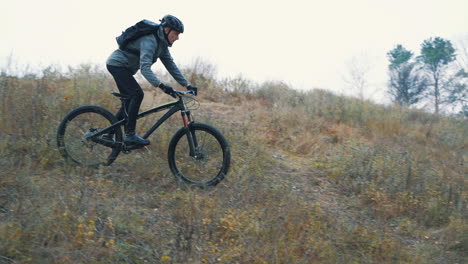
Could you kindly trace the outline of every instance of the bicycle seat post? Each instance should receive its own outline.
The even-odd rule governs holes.
[[[121,102],[122,106],[123,110],[124,108],[124,113],[127,118],[128,116],[126,103],[130,100],[130,97],[127,95],[121,94],[116,92],[112,92],[112,96],[113,95],[119,98]]]

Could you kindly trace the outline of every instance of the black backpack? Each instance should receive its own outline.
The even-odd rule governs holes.
[[[123,31],[121,35],[117,37],[116,38],[117,44],[118,42],[119,49],[124,50],[130,41],[132,41],[141,37],[145,35],[151,34],[155,34],[155,36],[156,36],[158,28],[159,28],[159,24],[153,22],[148,20],[143,20],[139,22]]]

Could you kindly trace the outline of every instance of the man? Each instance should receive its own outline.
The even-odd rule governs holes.
[[[150,141],[139,136],[135,133],[136,119],[144,95],[143,91],[133,76],[139,70],[148,82],[149,82],[155,87],[159,87],[167,94],[177,97],[173,88],[162,83],[150,68],[159,58],[168,71],[179,84],[183,86],[197,94],[197,88],[190,85],[186,79],[182,74],[173,60],[168,48],[172,46],[179,38],[179,34],[184,33],[184,25],[179,19],[171,15],[167,15],[160,19],[161,23],[155,34],[151,34],[145,35],[129,42],[123,50],[119,49],[115,50],[110,56],[106,62],[107,68],[114,78],[120,92],[130,98],[126,103],[126,110],[123,105],[116,115],[118,120],[124,119],[126,111],[128,114],[128,121],[125,127],[125,134],[124,143],[131,145],[149,145]]]

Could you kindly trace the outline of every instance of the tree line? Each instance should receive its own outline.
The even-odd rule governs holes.
[[[436,114],[440,114],[442,106],[450,106],[457,109],[466,117],[468,116],[468,93],[467,89],[468,81],[468,72],[467,65],[459,64],[455,64],[457,57],[457,52],[450,40],[447,40],[440,37],[426,39],[421,45],[419,57],[411,51],[399,44],[387,53],[389,64],[389,77],[388,91],[393,102],[405,106],[409,106],[417,104],[423,101],[429,101],[433,106]]]

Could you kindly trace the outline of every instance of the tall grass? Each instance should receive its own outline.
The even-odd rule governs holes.
[[[83,65],[64,72],[49,66],[39,74],[16,76],[9,71],[2,71],[0,78],[0,164],[3,168],[0,173],[0,263],[451,263],[462,262],[467,257],[466,192],[466,120],[448,117],[436,118],[423,112],[375,104],[371,102],[338,96],[322,90],[299,92],[280,82],[253,83],[241,77],[219,80],[214,77],[215,68],[198,61],[184,70],[191,83],[200,86],[201,109],[194,111],[196,121],[209,123],[221,129],[230,142],[232,150],[232,169],[227,178],[214,189],[200,190],[178,185],[168,169],[166,157],[168,141],[182,123],[176,116],[156,132],[148,149],[120,155],[112,166],[95,169],[81,168],[65,163],[56,150],[55,136],[58,123],[68,111],[81,104],[97,104],[116,112],[120,102],[108,93],[116,88],[110,75],[95,66]],[[146,94],[144,108],[171,99],[143,83]],[[151,125],[151,120],[140,120],[138,130]]]

